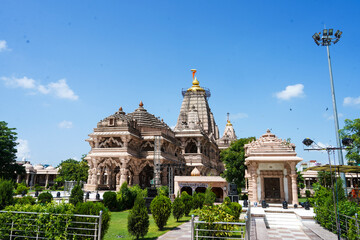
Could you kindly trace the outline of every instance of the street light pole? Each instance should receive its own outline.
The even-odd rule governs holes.
[[[335,94],[333,79],[332,69],[331,62],[329,45],[325,46],[327,47],[328,63],[329,67],[330,80],[332,99],[334,115],[335,126],[335,130],[337,145],[338,148],[342,148],[340,138],[339,128],[338,117],[336,101]],[[347,196],[347,193],[345,173],[340,173],[340,176],[343,182],[343,185],[345,185],[344,189]],[[339,163],[340,165],[344,165],[343,155],[342,151],[338,151],[338,155]]]
[[[323,33],[321,38],[320,35],[322,33],[316,33],[312,36],[315,42],[319,47],[319,45],[326,46],[327,50],[328,62],[330,78],[331,91],[334,116],[335,128],[335,133],[336,137],[337,147],[341,149],[342,147],[340,139],[339,127],[338,118],[337,108],[335,94],[333,78],[331,62],[329,45],[330,47],[331,43],[335,44],[339,41],[342,34],[342,32],[338,30],[335,34],[335,38],[331,36],[333,35],[333,29],[325,29],[324,28]],[[347,196],[347,185],[345,175],[345,173],[340,173],[340,176],[343,182],[345,193]],[[340,165],[344,165],[344,163],[342,151],[338,151],[338,155],[339,163]]]

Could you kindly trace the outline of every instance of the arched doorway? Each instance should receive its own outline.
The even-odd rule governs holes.
[[[140,185],[142,188],[151,187],[151,185],[150,180],[154,178],[154,174],[153,167],[151,167],[148,165],[146,165],[142,170],[139,175],[140,183]]]
[[[188,193],[190,195],[192,195],[192,188],[187,186],[181,188],[181,193],[184,191]]]
[[[212,190],[215,194],[216,196],[216,202],[222,202],[223,198],[223,189],[219,187],[213,187]]]
[[[206,189],[205,187],[197,187],[195,190],[196,193],[205,193]]]

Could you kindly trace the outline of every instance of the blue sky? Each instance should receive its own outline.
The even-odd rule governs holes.
[[[289,138],[296,144],[298,155],[306,161],[313,159],[323,162],[327,161],[326,153],[304,152],[301,142],[307,136],[323,144],[336,145],[326,48],[316,46],[311,36],[325,27],[339,29],[344,32],[339,43],[331,47],[331,52],[340,126],[347,119],[359,118],[360,102],[360,67],[359,43],[360,3],[356,1],[216,1],[197,1],[1,1],[0,18],[0,119],[17,129],[20,144],[19,157],[25,157],[33,163],[47,163],[55,165],[70,157],[80,158],[91,149],[85,140],[98,121],[115,112],[121,105],[126,113],[134,111],[141,100],[149,112],[164,119],[169,126],[175,126],[182,101],[181,89],[190,87],[192,79],[190,68],[196,68],[200,85],[209,88],[212,94],[209,102],[222,136],[228,111],[238,137],[261,136],[269,128],[280,138]]]

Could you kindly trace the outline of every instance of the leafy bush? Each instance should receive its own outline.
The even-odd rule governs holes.
[[[116,193],[111,191],[107,191],[109,192],[105,192],[103,196],[103,200],[104,206],[108,208],[111,211],[113,211],[117,209],[118,208],[118,204],[116,196]]]
[[[75,208],[74,213],[74,214],[95,215],[99,215],[100,211],[102,211],[102,227],[101,236],[103,237],[107,231],[108,230],[110,221],[111,215],[110,211],[100,202],[93,202],[87,201],[89,202],[78,203]],[[92,218],[88,218],[87,221],[94,221],[97,219]],[[89,231],[88,234],[94,233],[93,232],[93,231]],[[84,218],[80,219],[78,220],[84,220],[82,219]],[[85,225],[83,226],[87,226],[89,225]]]
[[[12,181],[8,180],[4,180],[0,179],[0,210],[5,208],[6,206],[11,205],[14,203],[13,194],[13,185]]]
[[[145,204],[145,200],[141,194],[138,194],[135,201],[134,206],[130,212],[128,216],[128,223],[127,228],[129,233],[134,236],[135,236],[137,240],[139,237],[143,237],[147,234],[149,227],[149,218]]]
[[[39,193],[38,200],[37,202],[41,204],[44,204],[51,203],[51,202],[53,199],[53,197],[51,193],[47,192],[44,192],[40,194]]]
[[[38,230],[42,232],[41,237],[44,237],[48,239],[67,239],[68,230],[67,229],[71,223],[71,215],[74,209],[72,205],[68,204],[59,204],[49,203],[51,204],[41,205],[37,204],[33,205],[15,205],[9,206],[4,209],[7,211],[38,212],[47,214],[14,214],[10,212],[0,213],[0,228],[5,231],[0,231],[0,239],[10,239],[8,234],[12,224],[7,224],[12,222],[16,225],[18,230],[20,230],[27,235],[35,239],[37,236]],[[56,215],[60,213],[66,215]]]
[[[319,184],[318,182],[313,185],[315,193],[314,192],[314,197],[310,199],[314,204],[314,209],[316,214],[315,218],[319,223],[320,225],[329,230],[332,231],[336,225],[336,219],[334,211],[333,193],[333,189],[324,187]],[[342,182],[340,178],[338,178],[334,189],[338,199],[338,210],[339,214],[346,215],[354,218],[356,212],[360,212],[360,207],[356,203],[348,201],[345,197],[344,191],[342,187]],[[354,221],[349,220],[349,226],[348,235],[342,235],[349,239],[356,239],[351,237],[355,234],[355,227],[352,225]]]
[[[173,215],[174,217],[177,221],[184,215],[185,205],[182,200],[179,196],[177,196],[174,201],[173,204]]]
[[[23,183],[19,183],[17,186],[15,193],[18,195],[22,194],[24,190],[25,195],[26,194],[28,193],[28,189],[30,189]]]
[[[158,195],[162,195],[168,197],[169,195],[169,190],[168,186],[161,186],[157,188],[157,193]]]
[[[200,210],[203,206],[205,198],[205,194],[203,193],[194,193],[193,198],[193,209],[196,209],[200,208]]]
[[[131,191],[128,187],[127,183],[125,182],[124,182],[121,187],[118,193],[117,192],[117,197],[119,209],[120,211],[123,210],[130,209],[133,207],[134,201],[136,197],[136,191]]]
[[[17,198],[15,200],[15,204],[26,205],[26,204],[33,205],[36,203],[36,199],[34,197],[30,196],[23,196],[25,197]]]
[[[216,199],[216,196],[214,192],[213,193],[210,187],[208,187],[205,192],[205,197],[204,202],[203,204],[208,206],[212,206],[214,203]]]
[[[69,199],[69,203],[73,204],[75,207],[77,203],[82,203],[84,198],[84,191],[83,193],[82,189],[80,185],[75,185],[71,191],[71,194]]]
[[[34,190],[37,191],[41,191],[44,189],[42,187],[37,184],[34,185]]]
[[[311,193],[310,190],[306,190],[305,192],[306,198],[310,198],[311,197]]]
[[[169,217],[171,213],[171,202],[169,198],[165,196],[163,196],[159,195],[161,196],[156,196],[152,201],[150,205],[151,212],[155,221],[155,222],[158,227],[161,231],[166,224]]]
[[[184,213],[187,217],[188,216],[193,206],[193,200],[192,196],[188,194],[188,193],[184,191],[181,195],[181,199],[184,204]]]
[[[222,230],[229,231],[234,231],[234,225],[210,224],[216,222],[234,222],[234,216],[228,213],[230,208],[223,204],[220,205],[211,205],[213,206],[204,205],[202,209],[197,209],[196,212],[198,213],[200,221],[206,221],[206,224],[199,224],[199,228],[208,230],[212,231],[200,231],[199,234],[201,236],[208,236],[213,238],[216,237],[228,237],[233,234],[230,232],[225,232]],[[207,237],[202,239],[208,239]]]

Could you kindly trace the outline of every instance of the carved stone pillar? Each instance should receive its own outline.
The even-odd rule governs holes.
[[[296,167],[295,169],[296,163],[292,162],[289,164],[291,168],[291,172],[290,176],[291,178],[292,194],[292,203],[295,204],[300,204],[298,203],[297,186],[297,180]]]
[[[290,177],[291,175],[292,189],[292,203],[295,204],[299,204],[298,202],[297,187],[297,174],[291,174]]]
[[[120,170],[121,177],[120,175],[120,184],[119,184],[121,188],[121,185],[125,182],[127,182],[128,178],[128,168],[127,170],[128,166],[127,167],[129,160],[128,158],[124,158],[126,159],[121,159],[121,164],[122,162]]]
[[[168,183],[168,175],[167,177],[168,174],[167,167],[164,167],[162,173],[162,183],[163,185],[167,185]]]
[[[46,174],[45,188],[48,187],[49,179],[49,174]]]
[[[133,180],[133,184],[135,185],[139,185],[140,184],[139,173],[134,173]]]
[[[254,172],[252,176],[253,180],[253,184],[252,188],[253,196],[253,201],[258,202],[257,189],[257,179],[258,175],[255,173]]]
[[[198,138],[196,143],[197,149],[197,153],[200,154],[201,152],[201,142]]]
[[[30,174],[31,173],[26,174],[26,185],[29,186],[29,182]]]
[[[99,140],[96,136],[94,140],[95,144],[95,148],[99,148]]]

